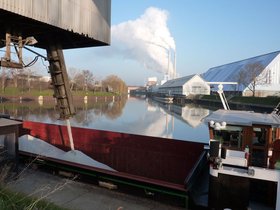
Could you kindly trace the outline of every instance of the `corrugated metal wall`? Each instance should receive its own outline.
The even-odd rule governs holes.
[[[72,31],[79,34],[87,36],[96,40],[104,42],[110,44],[110,34],[111,4],[111,0],[0,0],[0,8],[29,18],[61,28],[65,30]]]

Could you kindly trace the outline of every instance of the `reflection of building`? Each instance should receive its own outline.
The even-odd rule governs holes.
[[[181,114],[182,119],[192,127],[194,128],[200,125],[202,121],[201,120],[208,115],[209,115],[209,110],[201,107],[197,107],[189,106],[188,105],[183,107],[175,106],[174,107],[174,112],[177,114]]]
[[[273,95],[277,93],[279,94],[280,84],[280,51],[275,52],[239,61],[211,68],[201,76],[206,80],[210,82],[236,82],[240,85],[227,85],[224,87],[224,91],[236,92],[240,92],[244,95],[252,94],[252,90],[251,92],[248,87],[252,86],[253,81],[257,81],[255,86],[256,90],[256,96],[262,96]],[[217,90],[217,86],[215,86],[213,90]]]
[[[157,109],[157,107],[153,105],[147,104],[147,111],[150,112],[155,112]]]
[[[184,96],[201,94],[205,95],[209,95],[210,93],[210,86],[198,75],[190,75],[188,76],[179,78],[171,80],[169,80],[162,85],[158,87],[158,92],[162,94],[166,94],[174,96]]]
[[[209,115],[209,110],[204,108],[200,107],[191,106],[187,105],[183,107],[175,105],[172,105],[170,111],[174,113],[174,114],[178,116],[189,125],[194,128],[200,125],[202,121],[201,120],[208,115]]]
[[[164,109],[164,111],[171,115],[173,115],[177,118],[185,122],[190,126],[193,128],[197,127],[198,126],[202,123],[202,119],[209,115],[209,109],[206,109],[201,107],[189,105],[181,106],[173,104],[168,104],[167,106],[161,103],[158,103],[159,106]]]

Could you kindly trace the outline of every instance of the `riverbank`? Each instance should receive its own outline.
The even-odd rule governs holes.
[[[50,104],[50,103],[55,104],[56,99],[52,96],[1,96],[0,94],[0,103],[3,103],[8,102],[6,103],[12,102],[10,103],[17,102],[15,103],[30,102],[34,101],[37,102],[42,103],[46,102]],[[91,96],[85,95],[74,95],[73,98],[74,106],[76,102],[77,103],[84,103],[102,101],[106,102],[107,101],[117,101],[126,96],[116,95],[89,95]]]
[[[5,89],[5,91],[0,93],[0,103],[8,101],[15,102],[21,101],[20,102],[36,101],[40,98],[44,99],[46,101],[54,101],[55,99],[53,95],[54,95],[54,93],[52,89],[40,90],[20,91],[19,89],[10,87]],[[84,100],[85,96],[89,98],[94,98],[94,99],[98,98],[102,99],[113,98],[121,97],[123,95],[110,92],[103,92],[83,91],[71,91],[73,99],[78,100]]]
[[[228,97],[227,100],[229,105],[231,109],[244,110],[249,110],[265,112],[272,112],[275,107],[280,103],[280,97],[267,97],[263,98],[257,97],[247,97],[236,96],[232,97]],[[213,107],[223,108],[222,103],[218,95],[208,95],[206,96],[202,96],[196,97],[190,100],[186,100],[189,102],[206,106]]]

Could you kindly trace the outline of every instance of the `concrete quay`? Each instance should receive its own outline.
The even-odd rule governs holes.
[[[32,197],[41,198],[45,200],[67,209],[76,210],[141,210],[181,210],[185,208],[176,207],[161,203],[153,200],[119,192],[115,190],[111,190],[97,186],[98,185],[88,184],[58,176],[36,169],[26,169],[15,181],[10,181],[7,185],[8,189],[16,192],[20,192]]]

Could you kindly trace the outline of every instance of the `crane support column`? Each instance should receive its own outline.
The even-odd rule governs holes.
[[[71,96],[69,81],[65,64],[63,52],[61,46],[53,44],[51,44],[47,49],[47,55],[50,66],[49,67],[49,72],[51,76],[53,88],[54,88],[54,96],[57,100],[57,105],[60,111],[60,119],[68,119],[75,114],[75,111],[73,103],[72,94]]]

